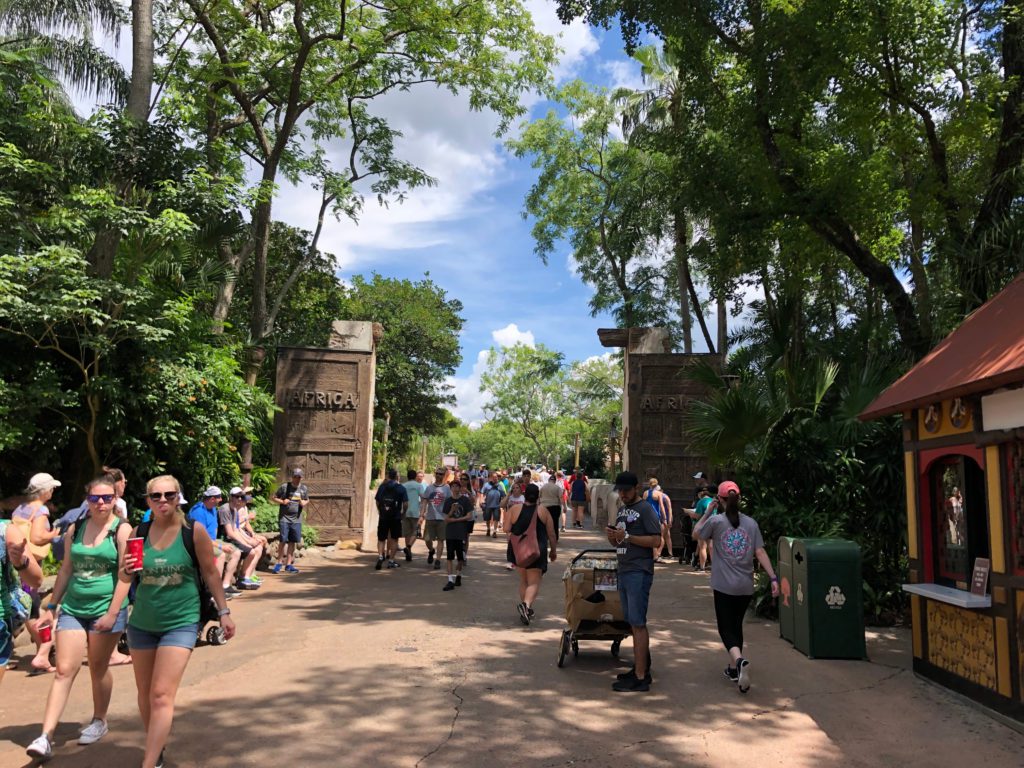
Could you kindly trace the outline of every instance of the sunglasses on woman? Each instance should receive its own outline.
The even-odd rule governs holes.
[[[150,492],[147,497],[154,502],[163,500],[168,501],[176,501],[179,496],[179,491],[167,491],[165,492]]]
[[[89,494],[86,498],[89,503],[97,503],[101,501],[109,504],[114,500],[115,496],[114,494]]]

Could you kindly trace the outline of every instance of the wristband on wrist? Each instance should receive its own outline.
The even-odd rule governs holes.
[[[776,576],[771,577],[771,581],[776,583],[779,582],[779,578],[776,574]]]
[[[55,610],[58,606],[58,603],[54,602],[49,602],[46,606],[46,610],[51,611]]]
[[[26,555],[24,559],[20,565],[14,565],[14,570],[19,571],[19,572],[27,569],[30,563],[29,557]]]

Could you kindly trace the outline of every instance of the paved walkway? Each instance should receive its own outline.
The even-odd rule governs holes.
[[[600,541],[590,532],[567,532],[564,553],[545,579],[534,625],[522,628],[514,612],[516,577],[504,570],[503,544],[474,537],[464,586],[451,593],[442,592],[443,576],[425,566],[421,543],[415,561],[395,571],[374,572],[370,556],[345,550],[306,560],[298,577],[265,577],[262,591],[232,601],[240,635],[229,646],[198,648],[183,682],[167,765],[178,767],[281,766],[554,767],[783,766],[787,768],[849,766],[1019,766],[1024,764],[1024,737],[914,677],[910,671],[909,636],[904,630],[870,633],[870,662],[808,660],[777,637],[777,625],[748,618],[748,656],[752,659],[753,689],[744,697],[721,676],[726,660],[715,630],[707,577],[674,564],[657,566],[650,617],[656,678],[648,694],[615,694],[609,689],[616,667],[605,643],[581,643],[580,657],[555,667],[559,632],[564,625],[561,571],[574,549]],[[57,766],[138,766],[142,743],[131,668],[117,668],[108,738],[87,748],[73,741],[90,714],[89,678],[83,669],[57,736]],[[0,685],[0,767],[26,765],[23,749],[37,734],[49,680],[12,670]]]

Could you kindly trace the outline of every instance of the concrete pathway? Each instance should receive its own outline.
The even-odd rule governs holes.
[[[504,570],[504,542],[474,536],[464,586],[446,594],[440,573],[426,567],[421,542],[414,561],[397,570],[374,572],[371,557],[347,550],[304,559],[299,576],[264,576],[264,589],[232,601],[240,635],[227,646],[197,649],[177,699],[178,709],[167,762],[170,767],[298,766],[535,767],[712,766],[851,767],[976,765],[995,768],[1024,765],[1024,736],[990,719],[912,675],[907,631],[872,632],[869,637],[870,662],[808,660],[777,637],[777,625],[749,617],[746,627],[754,687],[745,697],[721,676],[726,659],[717,636],[707,576],[674,564],[657,566],[650,611],[656,683],[648,694],[616,694],[609,688],[617,667],[606,643],[581,643],[579,656],[556,668],[559,633],[564,626],[562,571],[575,549],[602,544],[596,533],[567,532],[559,559],[546,576],[534,624],[524,629],[515,614],[516,576]],[[55,766],[138,766],[142,741],[131,668],[117,668],[109,734],[100,744],[79,748],[74,739],[91,712],[88,676],[83,669],[58,732]],[[23,749],[37,735],[49,679],[11,671],[0,685],[0,767],[27,765]],[[627,640],[622,658],[632,654]]]

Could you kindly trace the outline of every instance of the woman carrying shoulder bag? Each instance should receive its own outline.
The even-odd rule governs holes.
[[[147,484],[147,501],[152,514],[150,526],[145,536],[143,560],[140,564],[127,552],[120,578],[127,584],[141,565],[134,607],[128,625],[128,637],[138,691],[138,703],[146,737],[143,768],[157,768],[164,763],[163,752],[173,721],[175,696],[197,638],[200,618],[199,578],[204,580],[218,607],[221,625],[226,639],[234,637],[235,627],[227,606],[209,535],[202,525],[189,526],[178,506],[181,486],[172,475],[152,478]],[[190,535],[197,562],[189,553],[185,540]]]
[[[540,490],[536,485],[529,484],[524,491],[524,504],[510,507],[508,511],[509,526],[508,531],[509,541],[507,557],[514,563],[519,575],[519,600],[516,606],[521,622],[528,626],[534,614],[532,606],[538,595],[542,578],[547,569],[548,558],[553,563],[556,559],[557,540],[553,521],[547,509],[537,504]],[[529,562],[518,562],[513,548],[512,537],[520,537],[527,533],[529,526],[535,526],[539,554]]]
[[[69,528],[66,540],[70,542],[69,555],[63,559],[49,602],[40,616],[40,624],[52,626],[53,611],[60,605],[61,611],[56,626],[57,642],[57,668],[47,698],[41,734],[27,749],[28,755],[39,760],[49,759],[52,755],[54,732],[67,703],[73,685],[83,661],[87,658],[92,687],[93,715],[89,725],[82,729],[78,744],[88,745],[100,740],[108,731],[106,718],[113,687],[113,677],[109,669],[109,660],[127,623],[127,598],[129,585],[118,578],[118,562],[124,551],[130,528],[114,511],[117,497],[113,484],[108,477],[99,477],[86,485],[88,515]]]

